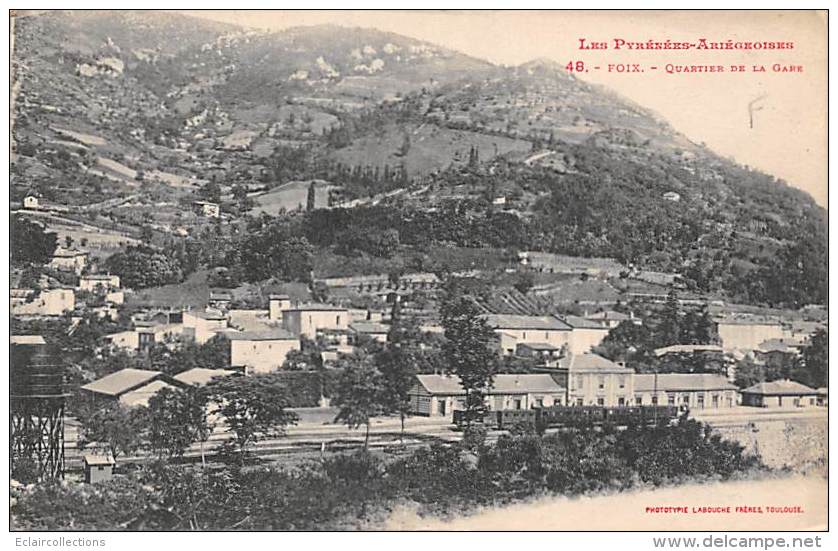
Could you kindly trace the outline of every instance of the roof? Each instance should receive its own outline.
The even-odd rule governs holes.
[[[209,293],[209,297],[211,300],[216,299],[214,300],[223,299],[232,300],[232,295],[230,292],[220,291],[212,291]]]
[[[202,386],[208,383],[212,380],[218,377],[228,376],[237,373],[231,370],[200,368],[194,368],[175,375],[174,379],[182,383],[189,385],[195,385]]]
[[[494,376],[492,386],[486,394],[521,394],[542,392],[547,393],[559,393],[564,392],[564,388],[558,385],[550,375],[546,374],[499,374]],[[454,395],[464,395],[465,391],[461,385],[460,377],[448,375],[425,374],[416,376],[420,385],[431,394]]]
[[[587,319],[594,320],[605,320],[626,321],[632,318],[628,315],[620,312],[609,310],[610,311],[598,312],[587,316]]]
[[[290,300],[290,296],[286,294],[270,294],[269,296],[269,300]]]
[[[726,317],[717,320],[717,323],[721,325],[780,325],[780,322],[776,319],[764,316],[757,316]]]
[[[205,201],[193,201],[192,205],[196,205],[205,206],[203,205],[210,206],[219,206],[219,204],[217,203]]]
[[[828,388],[826,387],[820,387],[817,389],[817,393],[820,395],[824,395],[824,396],[828,395]]]
[[[14,335],[10,337],[10,344],[23,345],[45,345],[46,343],[43,337],[39,335]]]
[[[80,387],[84,390],[91,392],[112,396],[118,396],[137,388],[153,380],[162,375],[159,371],[144,370],[129,368],[128,367]]]
[[[654,351],[656,356],[661,356],[672,353],[684,353],[707,352],[723,352],[723,348],[717,345],[701,344],[696,345],[673,345],[657,349]]]
[[[295,306],[285,310],[286,311],[346,311],[346,308],[329,304],[313,303]]]
[[[766,395],[808,395],[817,394],[816,390],[797,382],[786,379],[769,382],[764,382],[758,383],[741,391],[743,393]]]
[[[610,329],[601,322],[578,316],[569,315],[567,316],[563,316],[563,320],[574,329],[594,329],[607,331]]]
[[[202,311],[198,310],[188,312],[189,314],[203,319],[210,320],[225,320],[226,318],[225,314],[217,311]]]
[[[268,331],[242,331],[238,332],[234,331],[227,331],[223,333],[228,339],[235,341],[262,341],[285,340],[296,340],[299,338],[287,331],[279,329]]]
[[[575,371],[625,373],[625,374],[634,373],[633,370],[620,365],[594,353],[576,354],[570,353],[558,360],[558,367]]]
[[[147,406],[150,399],[160,391],[165,388],[174,388],[171,384],[158,380],[152,382],[137,389],[123,394],[119,399],[120,403],[129,406]]]
[[[526,329],[543,330],[571,330],[572,328],[566,323],[553,316],[535,316],[523,315],[501,314],[488,314],[484,316],[488,325],[497,329],[517,329],[522,330]]]
[[[349,327],[357,333],[380,334],[389,333],[390,329],[390,326],[382,323],[362,321],[349,323]]]
[[[63,257],[69,258],[79,256],[87,256],[88,254],[87,252],[79,251],[78,250],[66,249],[60,247],[55,250],[53,254],[53,258],[58,257],[60,258]]]
[[[521,343],[516,346],[521,347],[525,347],[534,350],[538,350],[557,351],[561,349],[549,343]]]
[[[800,346],[796,341],[791,341],[784,339],[768,339],[759,344],[758,351],[763,353],[774,352],[791,353],[790,347]]]
[[[94,280],[99,280],[108,281],[114,278],[120,277],[116,275],[104,274],[88,274],[80,276],[81,279]]]
[[[83,458],[85,464],[94,466],[107,465],[115,465],[115,460],[112,455],[85,454]]]
[[[736,386],[720,375],[704,373],[663,373],[657,375],[657,391],[685,391],[708,390],[737,390]],[[655,374],[636,374],[634,378],[634,388],[635,392],[655,391]]]

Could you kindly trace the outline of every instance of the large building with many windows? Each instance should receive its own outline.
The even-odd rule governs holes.
[[[724,376],[707,373],[663,373],[659,374],[638,374],[634,376],[634,405],[670,405],[685,406],[694,410],[727,408],[734,407],[737,403],[737,387],[730,382]]]

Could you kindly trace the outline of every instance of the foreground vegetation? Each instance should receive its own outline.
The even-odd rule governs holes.
[[[730,479],[764,469],[758,458],[746,454],[740,445],[722,439],[701,423],[683,418],[674,426],[611,428],[580,427],[568,432],[539,435],[525,429],[502,437],[495,443],[485,443],[480,432],[471,433],[457,446],[433,445],[396,459],[385,459],[366,452],[334,456],[293,466],[242,466],[234,464],[204,469],[161,462],[95,486],[51,483],[27,487],[13,487],[12,522],[15,529],[38,530],[254,530],[320,530],[358,528],[379,524],[398,504],[413,503],[422,514],[443,515],[545,495],[576,495],[597,492],[617,492],[645,486],[657,486],[712,479]]]

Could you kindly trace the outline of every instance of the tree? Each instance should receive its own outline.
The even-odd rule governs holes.
[[[225,377],[214,380],[207,387],[209,398],[217,405],[210,413],[222,415],[233,437],[230,446],[235,448],[240,464],[244,463],[248,447],[265,438],[282,435],[288,425],[295,424],[299,417],[295,413],[287,411],[288,400],[285,394],[285,386],[275,374],[265,374],[242,377]]]
[[[810,345],[803,350],[801,365],[794,370],[794,379],[813,388],[818,388],[828,386],[828,333],[822,329],[818,329],[810,339]]]
[[[144,438],[147,425],[147,410],[143,407],[128,407],[116,402],[98,402],[94,401],[79,409],[77,416],[81,426],[81,433],[79,439],[80,447],[92,447],[103,450],[112,455],[115,459],[122,455],[132,453],[141,447]]]
[[[343,369],[332,404],[340,408],[334,422],[341,422],[353,429],[365,425],[365,432],[364,449],[368,448],[370,424],[370,418],[384,412],[383,399],[383,384],[381,374],[377,369],[370,354],[363,350],[357,350],[352,354],[345,357],[341,360]]]
[[[215,203],[219,203],[221,200],[221,189],[218,183],[214,181],[209,181],[200,188],[199,193],[201,197],[207,201]]]
[[[213,427],[208,420],[207,412],[208,400],[207,393],[199,387],[191,387],[183,389],[164,388],[148,400],[148,445],[159,457],[180,458],[191,444],[196,441],[200,443],[202,464],[205,465],[204,444],[212,433]]]
[[[418,329],[415,324],[400,315],[398,302],[394,302],[392,319],[386,347],[376,359],[381,375],[385,409],[389,412],[394,412],[399,415],[401,424],[401,437],[403,441],[405,419],[412,411],[410,396],[410,391],[416,383],[416,377],[419,367]]]
[[[106,269],[111,273],[119,275],[124,286],[133,289],[140,289],[173,283],[177,283],[183,280],[183,272],[175,259],[146,246],[127,247],[124,252],[117,253],[109,257],[105,262]]]
[[[484,393],[492,384],[498,358],[495,348],[495,334],[481,315],[474,301],[467,295],[450,295],[441,307],[442,324],[446,341],[443,346],[444,355],[447,361],[447,371],[459,377],[466,394],[467,425],[474,419],[482,419],[485,410]]]
[[[11,217],[10,239],[11,259],[13,263],[45,264],[49,262],[57,246],[57,234],[50,232],[45,232],[43,226],[20,215]]]
[[[522,272],[517,278],[513,286],[518,291],[523,294],[527,294],[531,290],[535,283],[534,276],[529,272]]]
[[[307,211],[311,211],[315,209],[316,199],[316,190],[315,183],[316,182],[312,181],[309,186],[307,194],[307,198],[306,209]]]

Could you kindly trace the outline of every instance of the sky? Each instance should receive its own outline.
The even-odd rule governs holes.
[[[577,76],[602,85],[654,111],[695,142],[703,142],[718,153],[782,179],[811,194],[820,205],[827,206],[827,15],[813,11],[723,11],[624,11],[323,11],[187,11],[191,15],[251,27],[278,30],[294,26],[322,24],[375,28],[425,40],[496,64],[515,65],[540,57],[562,63],[581,61],[588,67],[603,67]],[[612,49],[615,38],[630,41],[696,41],[702,37],[710,41],[753,41],[794,42],[794,49],[772,50],[663,51]],[[665,68],[668,63],[679,65],[724,65],[725,72],[667,74],[664,70],[651,71],[650,66]],[[640,63],[643,73],[606,72],[607,64]],[[608,50],[579,50],[579,39],[608,43]],[[802,67],[802,72],[773,72],[773,65]],[[730,65],[745,65],[749,70],[742,73],[729,71]],[[750,121],[749,103],[758,99],[753,108],[753,128]],[[753,65],[765,66],[766,72],[750,71]]]

